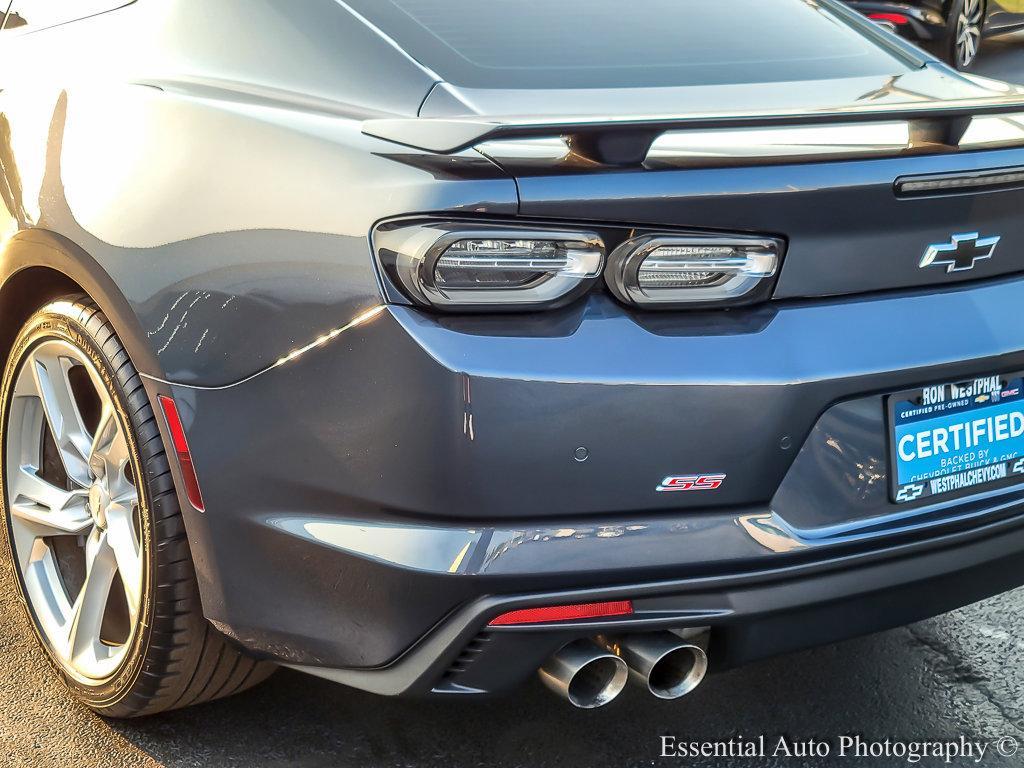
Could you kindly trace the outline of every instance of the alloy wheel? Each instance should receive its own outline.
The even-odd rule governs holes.
[[[139,521],[139,498],[127,432],[98,369],[79,348],[64,340],[46,339],[28,352],[15,376],[6,434],[6,501],[14,561],[37,628],[48,649],[66,672],[85,684],[98,684],[114,675],[125,658],[139,624],[146,562]]]
[[[962,69],[969,68],[976,58],[980,48],[984,16],[984,5],[983,0],[965,0],[957,20],[955,43],[955,53],[957,66]]]

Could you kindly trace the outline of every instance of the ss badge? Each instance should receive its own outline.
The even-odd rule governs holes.
[[[700,474],[698,475],[667,476],[655,490],[659,492],[676,491],[693,491],[716,490],[722,485],[726,478],[726,474]]]

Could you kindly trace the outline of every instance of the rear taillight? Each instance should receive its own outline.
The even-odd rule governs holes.
[[[784,240],[746,235],[653,233],[637,235],[624,227],[604,227],[599,234],[583,230],[545,228],[541,226],[421,219],[384,222],[372,232],[372,245],[388,300],[450,311],[532,311],[563,306],[591,289],[603,275],[610,290],[621,302],[638,307],[657,309],[730,306],[769,299],[785,246]],[[618,245],[606,259],[605,238]]]
[[[782,243],[774,239],[738,237],[649,235],[628,240],[615,249],[609,258],[606,279],[610,289],[620,300],[633,305],[654,308],[691,307],[695,305],[717,304],[725,306],[764,298],[780,263]]]
[[[868,13],[868,18],[877,22],[888,25],[901,26],[909,24],[909,18],[905,15],[899,13],[883,12]]]
[[[450,310],[530,310],[554,307],[571,300],[587,289],[601,274],[605,256],[604,244],[599,236],[590,232],[551,230],[537,228],[420,220],[388,223],[378,227],[373,234],[374,251],[383,274],[408,298],[418,305]]]
[[[192,506],[200,512],[205,511],[204,504],[188,443],[175,401],[171,397],[160,395],[158,399],[164,414],[178,461],[187,496]]]

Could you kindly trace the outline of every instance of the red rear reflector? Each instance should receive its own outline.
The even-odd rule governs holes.
[[[175,402],[172,398],[160,395],[158,399],[163,410],[172,439],[179,464],[188,499],[194,508],[201,512],[206,511],[186,437]]]
[[[556,622],[625,615],[633,614],[633,606],[631,600],[617,601],[520,609],[501,614],[490,622],[488,626],[500,626]]]
[[[904,15],[896,13],[869,13],[869,18],[876,21],[880,21],[890,23],[896,25],[905,25],[909,23],[908,17]]]

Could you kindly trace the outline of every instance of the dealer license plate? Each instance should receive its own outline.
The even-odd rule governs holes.
[[[1024,373],[995,375],[959,382],[931,386],[892,395],[888,399],[890,438],[890,488],[892,501],[905,504],[930,497],[972,493],[989,487],[1024,481]]]

